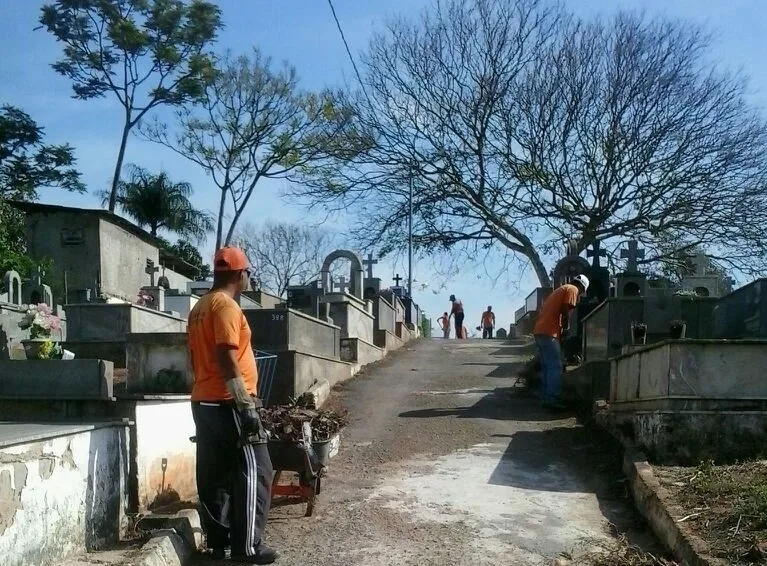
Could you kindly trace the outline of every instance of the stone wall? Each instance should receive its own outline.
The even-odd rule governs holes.
[[[96,549],[117,541],[127,533],[128,482],[129,440],[127,425],[120,423],[107,425],[56,425],[2,424],[0,428],[0,554],[3,566],[34,566],[58,564],[87,549]]]
[[[331,358],[338,358],[340,354],[340,347],[339,343],[341,331],[339,327],[314,318],[292,309],[262,309],[244,311],[252,332],[252,342],[254,349],[272,352],[291,350]]]
[[[100,263],[95,265],[101,265],[101,288],[103,293],[124,298],[128,300],[134,300],[140,289],[150,283],[149,275],[145,272],[147,260],[153,261],[155,265],[159,267],[159,252],[157,247],[128,232],[122,228],[101,218],[100,223]],[[155,282],[160,274],[159,272],[155,276]]]
[[[371,344],[374,342],[374,317],[367,309],[367,304],[363,301],[347,295],[327,295],[322,299],[330,305],[330,315],[334,323],[342,329],[341,338],[359,338]]]
[[[184,332],[186,328],[186,320],[168,314],[128,303],[118,304],[86,303],[88,304],[74,304],[65,306],[69,331],[66,340],[75,342],[90,341],[124,341],[126,334],[144,332]]]

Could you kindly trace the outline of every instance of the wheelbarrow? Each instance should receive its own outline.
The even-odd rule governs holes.
[[[322,479],[325,474],[328,461],[337,452],[340,441],[340,433],[325,441],[313,441],[310,423],[304,422],[302,430],[302,439],[298,441],[268,440],[268,448],[275,474],[272,486],[272,497],[283,497],[306,504],[305,516],[310,517],[313,513],[317,496],[321,493]],[[298,484],[281,484],[282,472],[294,472],[298,477]]]

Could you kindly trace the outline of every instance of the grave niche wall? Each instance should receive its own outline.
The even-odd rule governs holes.
[[[734,339],[743,338],[767,338],[767,279],[759,279],[735,291],[719,300],[714,310],[714,333],[716,338]]]
[[[583,343],[584,361],[603,360],[620,354],[623,346],[632,344],[631,333],[631,322],[642,322],[647,324],[647,336],[646,343],[651,344],[669,338],[669,325],[672,320],[681,319],[687,322],[686,337],[696,339],[713,338],[713,311],[717,300],[712,298],[693,298],[684,296],[652,295],[647,297],[619,297],[606,300],[583,319]]]
[[[53,259],[56,269],[60,271],[66,271],[69,291],[81,289],[95,289],[99,278],[99,270],[102,258],[100,247],[100,218],[95,215],[87,215],[76,212],[63,210],[49,213],[45,212],[27,213],[26,220],[26,230],[29,256],[36,258],[49,257]]]

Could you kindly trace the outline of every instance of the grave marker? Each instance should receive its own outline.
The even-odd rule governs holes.
[[[159,272],[159,267],[156,267],[153,260],[147,258],[145,271],[150,277],[150,287],[155,287],[155,273]]]
[[[346,290],[349,288],[349,284],[343,276],[339,276],[338,279],[337,287],[340,293],[346,293]]]
[[[398,273],[397,273],[393,280],[395,283],[396,287],[400,287],[400,284],[403,279]]]
[[[637,241],[632,239],[628,244],[628,249],[621,249],[621,259],[627,259],[626,273],[634,274],[639,273],[638,266],[638,260],[645,257],[645,249],[639,249]]]
[[[373,266],[379,263],[378,259],[374,259],[372,253],[369,253],[367,258],[362,261],[363,265],[367,268],[367,278],[373,278]]]

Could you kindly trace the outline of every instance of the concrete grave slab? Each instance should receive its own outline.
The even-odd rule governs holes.
[[[113,375],[114,365],[111,361],[99,360],[76,359],[72,360],[0,360],[0,397],[9,398],[62,399],[111,399],[113,395]]]

